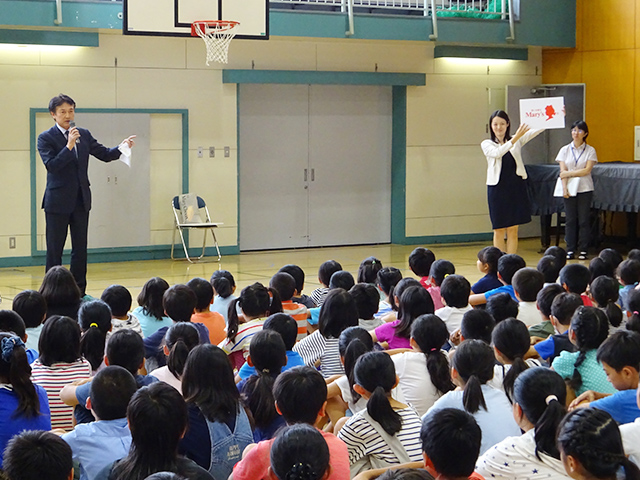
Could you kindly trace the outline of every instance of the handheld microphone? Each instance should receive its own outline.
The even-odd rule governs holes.
[[[76,123],[73,121],[71,121],[70,124],[70,128],[76,127]],[[80,138],[77,138],[76,140],[76,144],[80,144]]]

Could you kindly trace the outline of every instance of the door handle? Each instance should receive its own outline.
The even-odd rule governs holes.
[[[313,167],[311,170],[311,180],[312,182],[315,181],[315,170]]]
[[[304,181],[307,182],[308,174],[308,170],[306,167],[304,170]]]

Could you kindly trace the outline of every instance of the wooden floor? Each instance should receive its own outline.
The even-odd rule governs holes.
[[[223,256],[220,263],[207,259],[196,264],[190,264],[185,261],[160,260],[89,264],[87,294],[98,298],[106,287],[113,284],[120,284],[130,289],[136,307],[136,298],[145,282],[150,278],[156,276],[162,277],[170,284],[184,283],[195,277],[209,279],[213,271],[219,269],[229,270],[234,276],[239,289],[255,282],[261,282],[267,285],[272,275],[284,265],[290,263],[299,265],[306,273],[305,293],[309,293],[318,286],[317,271],[320,264],[327,260],[334,259],[355,276],[361,261],[369,256],[375,256],[386,266],[394,266],[402,270],[404,276],[413,276],[408,266],[408,257],[415,246],[387,245],[321,248],[243,253],[239,255]],[[5,309],[11,308],[11,301],[16,294],[25,289],[39,289],[44,273],[44,267],[0,268],[0,294],[2,301],[0,308]],[[488,243],[423,245],[433,250],[437,259],[446,259],[454,263],[457,273],[464,275],[472,284],[482,276],[476,268],[477,252]],[[527,239],[520,242],[519,252],[530,266],[535,266],[539,258],[540,239]]]

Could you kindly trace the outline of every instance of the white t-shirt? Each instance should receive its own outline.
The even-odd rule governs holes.
[[[528,327],[541,323],[543,319],[541,314],[537,307],[536,302],[528,302],[520,301],[518,306],[519,308],[518,312],[517,319],[523,322]]]
[[[569,171],[579,170],[586,167],[588,161],[598,162],[595,149],[591,146],[585,143],[576,149],[572,141],[571,143],[561,148],[556,158],[556,162],[563,162]],[[591,173],[585,176],[579,177],[579,180],[577,192],[582,193],[592,191],[594,190],[594,185]]]
[[[353,415],[365,409],[368,401],[361,396],[354,404],[349,385],[348,377],[344,375],[335,380],[335,384],[339,387],[342,399],[347,403],[349,409]],[[408,403],[405,398],[399,386],[391,390],[392,398],[401,403]]]
[[[474,308],[470,305],[465,306],[467,307],[460,308],[445,306],[435,311],[435,315],[437,316],[446,324],[449,334],[453,333],[460,328],[463,315]]]
[[[511,367],[510,364],[503,365],[499,364],[494,366],[494,375],[492,379],[487,382],[487,384],[497,389],[504,391],[503,384],[504,377]],[[530,367],[538,367],[542,366],[542,362],[537,359],[528,359],[524,362]]]
[[[420,416],[424,415],[431,407],[442,395],[433,384],[426,366],[426,358],[424,354],[420,352],[404,352],[404,353],[393,355],[391,357],[396,369],[396,373],[399,378],[399,386],[407,403],[414,407]]]
[[[621,425],[619,427],[622,438],[623,445],[625,453],[628,455],[629,459],[637,465],[640,466],[640,418],[637,418],[634,422]]]

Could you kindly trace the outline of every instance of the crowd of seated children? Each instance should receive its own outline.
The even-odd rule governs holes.
[[[556,271],[565,260],[562,250],[548,252],[538,269],[526,268],[523,258],[494,251],[490,247],[478,253],[478,268],[488,281],[496,268],[502,287],[478,294],[450,262],[425,249],[415,249],[409,265],[425,285],[370,256],[359,265],[358,282],[334,260],[320,267],[322,307],[318,308],[318,331],[307,330],[306,304],[315,305],[304,293],[304,271],[288,264],[272,276],[269,289],[257,282],[234,297],[235,281],[228,271],[216,271],[210,282],[196,277],[186,284],[170,286],[160,278],[149,279],[138,298],[139,328],[135,325],[129,290],[116,284],[105,289],[100,300],[80,299],[79,289],[70,287],[70,273],[60,266],[44,281],[40,291],[17,294],[13,311],[0,311],[0,396],[0,446],[20,443],[22,427],[59,431],[70,444],[82,480],[172,478],[299,478],[440,478],[446,480],[493,478],[582,478],[593,473],[571,435],[599,423],[619,443],[608,423],[623,422],[632,459],[640,461],[640,450],[631,445],[640,435],[640,410],[637,392],[640,372],[640,289],[633,288],[632,274],[638,260],[605,249],[589,269],[581,263],[570,263]],[[447,443],[439,435],[453,436],[452,425],[478,432],[476,453],[449,455],[461,469],[451,470],[437,450]],[[601,459],[624,467],[627,474],[635,472],[614,448]],[[30,336],[21,315],[28,318],[39,349],[24,348]],[[624,313],[615,303],[622,289],[626,294]],[[566,439],[556,444],[554,434],[558,427]],[[315,450],[313,461],[305,458],[311,444]],[[281,447],[296,438],[300,445]],[[66,310],[73,318],[54,313]],[[620,282],[610,275],[617,270]]]
[[[111,310],[112,314],[112,318],[113,332],[122,329],[127,329],[132,330],[142,336],[143,334],[139,319],[130,312],[132,303],[132,297],[127,288],[121,285],[111,285],[104,290],[101,296],[101,300],[105,302]]]

